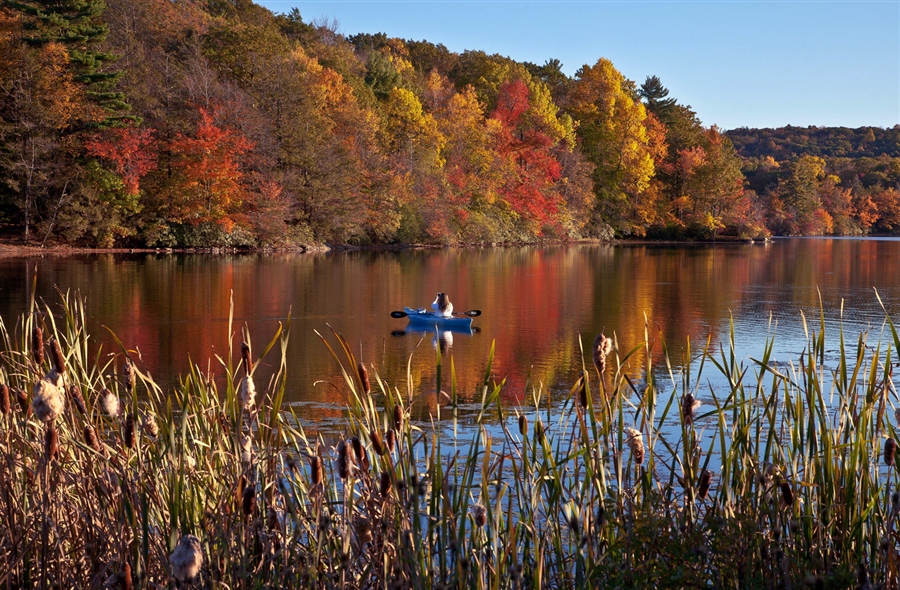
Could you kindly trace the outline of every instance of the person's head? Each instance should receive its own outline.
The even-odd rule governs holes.
[[[438,308],[440,311],[444,311],[448,308],[449,304],[449,298],[446,293],[439,292],[437,296]]]

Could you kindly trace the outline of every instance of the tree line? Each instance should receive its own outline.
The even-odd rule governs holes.
[[[825,162],[818,154],[782,161],[769,156],[740,157],[733,144],[743,138],[703,124],[692,109],[674,99],[655,75],[637,85],[603,58],[567,77],[557,59],[538,65],[478,51],[450,52],[444,45],[368,34],[344,36],[332,24],[304,22],[298,10],[279,15],[245,0],[1,0],[0,15],[0,223],[7,232],[34,243],[52,240],[96,246],[294,246],[326,243],[359,244],[505,242],[612,237],[746,238],[777,233],[861,233],[899,229],[896,154],[880,155],[861,172],[862,159]]]

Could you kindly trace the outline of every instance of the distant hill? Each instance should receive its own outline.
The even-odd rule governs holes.
[[[798,127],[790,126],[774,129],[769,128],[757,129],[744,127],[725,132],[726,136],[732,141],[737,152],[744,157],[763,157],[770,156],[777,161],[788,161],[804,155],[818,156],[824,158],[839,157],[854,158],[886,156],[893,157],[900,157],[900,124],[891,128],[863,127],[854,129],[843,127]]]

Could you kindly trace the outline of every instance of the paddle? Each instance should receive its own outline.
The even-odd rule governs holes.
[[[464,315],[470,317],[477,317],[481,315],[483,311],[476,309],[463,312],[454,312],[454,315]],[[407,317],[407,313],[403,311],[392,311],[390,314],[392,318],[400,318]]]

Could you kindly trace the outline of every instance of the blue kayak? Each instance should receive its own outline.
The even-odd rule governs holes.
[[[411,324],[422,325],[436,326],[441,328],[457,330],[471,330],[472,318],[465,316],[454,316],[450,317],[438,316],[432,312],[424,309],[414,309],[405,307],[404,310]]]

